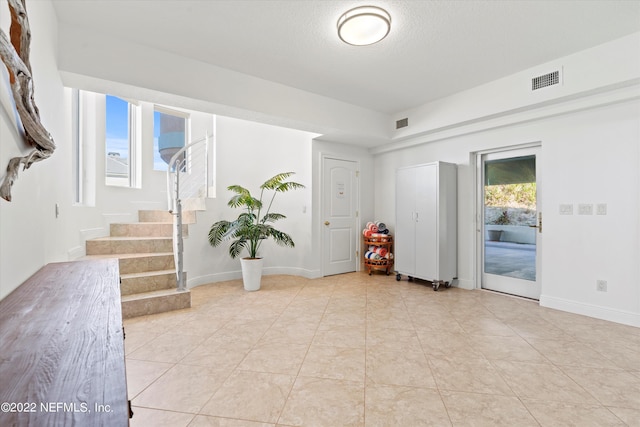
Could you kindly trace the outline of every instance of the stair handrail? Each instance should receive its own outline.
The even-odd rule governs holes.
[[[186,291],[186,285],[184,279],[183,252],[184,247],[183,238],[183,230],[182,203],[180,191],[180,177],[189,171],[189,158],[185,153],[191,152],[193,148],[201,144],[205,143],[204,160],[205,164],[203,181],[206,189],[208,181],[208,169],[206,166],[208,160],[207,151],[210,135],[206,134],[204,138],[199,139],[188,144],[183,147],[172,156],[167,166],[167,182],[168,210],[173,216],[173,249],[176,268],[177,286],[177,291]]]

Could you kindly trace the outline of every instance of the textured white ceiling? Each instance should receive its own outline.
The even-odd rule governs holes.
[[[640,1],[591,0],[535,1],[402,1],[380,0],[367,1],[241,0],[226,1],[210,0],[53,0],[60,25],[69,25],[116,36],[250,75],[385,113],[402,111],[640,30]],[[362,47],[349,46],[338,40],[335,22],[344,11],[361,4],[370,4],[386,8],[392,16],[392,28],[389,36],[378,44]]]

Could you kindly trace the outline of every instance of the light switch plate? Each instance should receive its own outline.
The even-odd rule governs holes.
[[[581,215],[593,215],[593,204],[579,204],[578,207],[578,214]]]
[[[599,215],[607,215],[607,204],[605,203],[601,203],[596,205],[596,214]]]
[[[560,216],[561,215],[573,215],[573,204],[560,204],[559,209]]]
[[[607,281],[605,280],[597,280],[596,283],[596,290],[600,292],[607,292]]]

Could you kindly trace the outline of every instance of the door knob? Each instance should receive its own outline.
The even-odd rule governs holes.
[[[329,221],[325,221],[324,224],[324,225],[329,226],[330,224],[330,222]]]
[[[529,225],[529,227],[533,228],[537,228],[539,233],[542,233],[542,214],[540,211],[538,214],[538,225]]]

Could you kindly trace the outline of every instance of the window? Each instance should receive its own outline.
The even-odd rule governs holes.
[[[186,146],[189,136],[189,114],[183,113],[158,106],[154,106],[154,142],[153,146],[154,166],[154,170],[162,171],[166,171],[171,158],[181,149]]]
[[[139,188],[140,180],[137,154],[140,148],[138,106],[115,96],[106,95],[105,143],[106,151],[106,184],[109,185]]]

